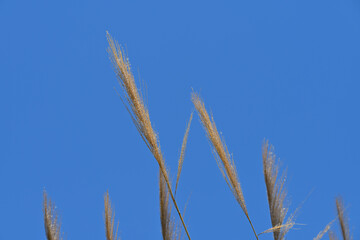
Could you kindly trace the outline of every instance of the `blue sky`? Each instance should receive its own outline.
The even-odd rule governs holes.
[[[270,223],[261,163],[261,145],[264,138],[269,139],[288,174],[287,186],[292,212],[306,199],[298,214],[297,222],[301,224],[288,234],[289,239],[311,239],[335,217],[335,196],[343,195],[355,238],[359,236],[360,208],[359,179],[360,91],[360,3],[354,0],[190,1],[139,1],[133,0],[99,1],[16,1],[0,0],[0,55],[1,101],[0,202],[0,239],[16,238],[45,239],[42,217],[42,193],[45,188],[56,205],[66,239],[105,239],[103,221],[103,195],[109,190],[119,224],[121,239],[161,239],[158,200],[158,166],[133,125],[129,116],[114,90],[118,86],[107,52],[106,30],[127,50],[136,77],[146,82],[148,107],[173,179],[176,175],[176,167],[183,135],[193,106],[190,99],[192,89],[199,92],[211,112],[234,157],[249,213],[258,233],[270,227]],[[192,239],[254,239],[250,227],[222,177],[214,159],[199,120],[195,114],[190,132],[187,150],[177,198],[182,209],[188,201],[185,217]],[[272,235],[264,235],[260,239],[271,239]]]

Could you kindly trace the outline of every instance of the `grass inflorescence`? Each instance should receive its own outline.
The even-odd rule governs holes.
[[[122,90],[119,95],[135,126],[143,140],[155,159],[159,167],[159,202],[161,231],[163,240],[181,240],[183,231],[185,231],[187,238],[191,240],[190,233],[175,199],[183,166],[193,113],[192,112],[187,124],[181,147],[177,170],[175,186],[171,185],[170,176],[160,145],[159,138],[154,129],[150,119],[150,115],[142,94],[137,85],[133,74],[131,70],[130,61],[118,43],[107,32],[107,38],[109,45],[108,52],[120,86]],[[265,181],[267,201],[269,206],[269,228],[261,233],[257,233],[249,213],[234,160],[226,144],[223,136],[219,133],[213,116],[209,114],[199,94],[192,92],[190,97],[211,146],[213,154],[220,170],[227,184],[244,214],[254,234],[254,238],[258,240],[264,234],[268,233],[272,234],[274,240],[286,240],[286,234],[295,226],[295,213],[288,215],[289,203],[285,184],[286,180],[286,171],[280,172],[279,162],[276,158],[273,147],[268,141],[264,141],[262,148],[263,175]],[[47,240],[63,240],[60,222],[53,203],[49,199],[47,194],[44,190],[43,197],[44,228]],[[336,235],[331,229],[334,222],[338,219],[343,240],[352,240],[348,219],[342,199],[337,197],[336,202],[337,217],[325,226],[312,240],[320,240],[327,232],[330,240],[338,239]],[[104,220],[106,240],[121,240],[118,236],[118,223],[115,227],[115,214],[108,191],[104,197]],[[172,214],[174,206],[176,215]]]

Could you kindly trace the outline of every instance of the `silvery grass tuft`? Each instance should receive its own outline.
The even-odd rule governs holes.
[[[120,97],[131,117],[134,124],[143,140],[153,155],[159,166],[159,195],[161,231],[163,240],[180,240],[183,227],[188,239],[191,239],[186,225],[175,198],[184,161],[190,128],[193,117],[192,112],[187,124],[181,147],[174,190],[171,185],[169,173],[164,160],[158,137],[150,122],[150,116],[141,93],[137,88],[134,77],[131,71],[129,59],[124,54],[121,48],[112,38],[108,32],[107,37],[109,44],[108,52],[123,93]],[[295,213],[288,216],[288,208],[287,193],[285,185],[286,177],[286,172],[280,174],[279,162],[276,158],[273,147],[265,140],[262,147],[262,154],[263,172],[269,209],[270,221],[270,228],[260,233],[256,232],[248,211],[243,192],[237,172],[235,163],[226,145],[223,137],[217,129],[213,116],[208,114],[203,101],[197,93],[192,92],[191,99],[204,129],[219,168],[226,182],[246,217],[257,240],[265,233],[272,233],[274,240],[286,240],[286,235],[295,224]],[[63,240],[61,226],[53,203],[49,199],[46,192],[44,191],[43,207],[45,232],[47,240]],[[336,198],[336,205],[337,217],[325,226],[313,240],[320,240],[327,232],[330,240],[338,239],[335,233],[330,230],[335,220],[339,220],[342,240],[352,240],[347,215],[341,198]],[[121,240],[118,236],[118,223],[115,228],[115,214],[107,191],[104,197],[104,220],[106,240]],[[172,206],[174,206],[180,222],[172,215]]]

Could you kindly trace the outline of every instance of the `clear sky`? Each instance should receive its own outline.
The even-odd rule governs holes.
[[[135,0],[91,1],[32,1],[0,0],[1,149],[0,154],[0,239],[45,239],[42,215],[42,193],[44,188],[56,204],[66,239],[105,239],[103,220],[103,196],[108,189],[118,218],[121,239],[161,239],[158,193],[158,167],[113,88],[119,88],[107,52],[106,30],[127,50],[136,79],[146,82],[150,116],[159,138],[171,176],[175,181],[177,160],[187,121],[194,108],[190,99],[192,89],[199,91],[234,157],[249,213],[258,232],[271,227],[262,172],[261,147],[264,138],[269,139],[288,174],[287,186],[291,213],[307,198],[298,213],[296,229],[288,234],[289,239],[311,239],[335,217],[335,196],[343,196],[355,238],[360,236],[359,152],[360,118],[360,3],[355,0],[325,0],[183,1],[139,1]],[[185,160],[177,197],[182,210],[188,201],[185,217],[192,239],[254,239],[250,227],[220,173],[197,115],[195,115],[190,132]],[[264,235],[260,239],[271,239],[273,235]]]

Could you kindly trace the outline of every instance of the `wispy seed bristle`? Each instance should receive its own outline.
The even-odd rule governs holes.
[[[187,127],[184,135],[182,144],[181,149],[180,155],[178,163],[177,178],[176,178],[175,195],[176,193],[179,181],[180,175],[181,173],[184,160],[186,147],[187,145],[187,141],[189,133],[192,120],[193,116],[193,113],[191,113],[189,121],[187,125]]]
[[[320,240],[330,229],[332,224],[333,224],[336,219],[332,220],[327,226],[326,224],[326,227],[320,232],[319,233],[313,240]]]
[[[45,231],[47,239],[48,240],[62,240],[61,226],[59,222],[57,214],[55,210],[55,207],[51,201],[47,196],[47,194],[44,190],[43,195],[43,203],[44,223]]]

